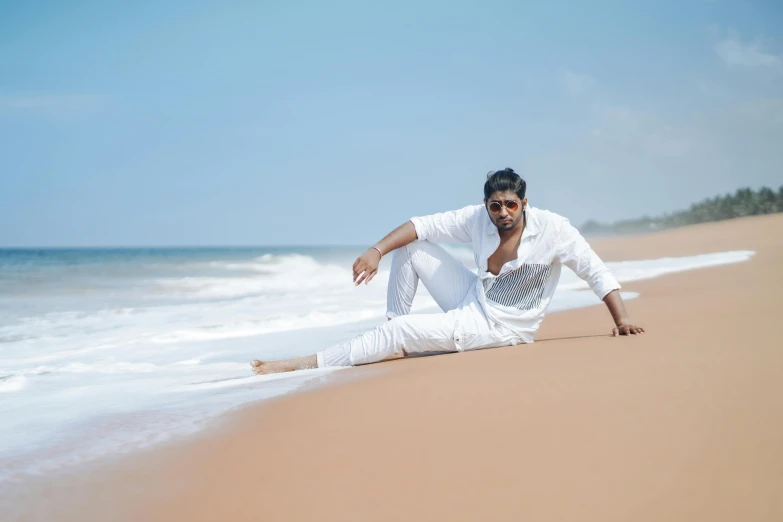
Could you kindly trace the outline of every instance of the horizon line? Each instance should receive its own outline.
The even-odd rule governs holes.
[[[71,245],[29,246],[24,246],[12,245],[10,246],[0,245],[0,250],[51,250],[82,249],[86,250],[93,249],[165,249],[175,248],[188,249],[211,248],[306,248],[353,247],[361,247],[365,244],[258,244],[236,245],[207,244],[201,245],[179,245],[173,244],[171,245],[87,245],[75,246]]]

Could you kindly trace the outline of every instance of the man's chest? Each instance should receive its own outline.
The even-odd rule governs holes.
[[[503,242],[501,241],[494,251],[487,257],[487,266],[486,270],[495,275],[498,275],[505,264],[515,260],[518,258],[519,253],[520,239]]]
[[[497,276],[526,264],[545,265],[551,265],[556,259],[556,249],[545,233],[528,236],[524,236],[516,242],[502,242],[497,235],[489,235],[483,238],[480,244],[474,246],[479,274],[491,274]]]

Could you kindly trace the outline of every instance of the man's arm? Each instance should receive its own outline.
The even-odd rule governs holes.
[[[410,244],[417,239],[417,235],[416,230],[412,222],[408,221],[398,227],[388,234],[380,241],[360,256],[353,265],[353,279],[356,286],[364,281],[366,284],[370,282],[377,272],[379,263],[383,254]]]
[[[587,282],[596,294],[607,306],[616,326],[613,330],[613,336],[644,333],[644,329],[630,323],[624,304],[619,292],[620,286],[605,265],[577,230],[566,220],[561,229],[559,240],[557,257],[561,262],[576,273],[579,277]]]
[[[369,249],[357,259],[353,266],[353,279],[356,286],[362,282],[368,283],[376,274],[381,257],[391,251],[405,246],[418,239],[436,242],[471,242],[471,226],[484,210],[481,205],[473,205],[456,210],[426,216],[414,217],[409,221],[398,227]]]
[[[480,218],[481,214],[487,212],[482,205],[472,205],[457,210],[410,218],[415,228],[419,239],[434,242],[471,242],[472,230],[475,220]]]
[[[646,331],[642,328],[631,324],[629,319],[621,296],[619,290],[613,290],[605,296],[603,300],[610,312],[617,326],[613,330],[613,336],[635,334],[640,334]]]

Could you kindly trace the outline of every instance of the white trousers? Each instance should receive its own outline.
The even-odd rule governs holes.
[[[477,296],[477,276],[438,245],[425,241],[417,241],[394,251],[387,293],[387,316],[389,321],[347,342],[339,344],[317,354],[318,367],[344,366],[366,364],[380,361],[389,357],[416,353],[461,351],[518,344],[522,339],[507,327],[489,321],[480,306]],[[444,313],[409,315],[420,279]]]

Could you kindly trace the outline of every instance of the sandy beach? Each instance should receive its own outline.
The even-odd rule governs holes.
[[[611,317],[602,305],[548,315],[535,344],[432,357],[407,359],[345,370],[333,377],[336,384],[250,406],[224,417],[217,427],[198,436],[94,466],[76,476],[65,476],[19,493],[15,512],[0,515],[0,520],[129,521],[309,520],[334,521],[450,520],[675,521],[783,521],[783,337],[778,321],[783,308],[783,214],[686,227],[644,236],[593,240],[594,249],[606,260],[646,259],[735,250],[754,250],[757,254],[748,262],[690,271],[623,285],[641,296],[627,303],[632,320],[649,331],[641,337],[611,338]]]

